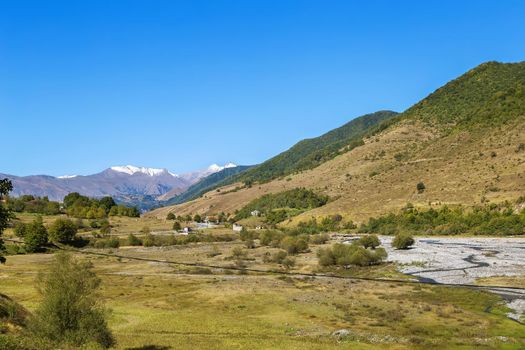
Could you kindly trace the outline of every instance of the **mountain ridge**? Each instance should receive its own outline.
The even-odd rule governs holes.
[[[329,196],[333,199],[326,205],[301,214],[285,225],[329,215],[342,214],[346,220],[362,221],[370,217],[398,210],[410,202],[417,206],[474,204],[515,200],[525,192],[525,111],[525,62],[507,64],[490,62],[472,69],[441,87],[402,113],[383,122],[363,136],[363,143],[346,152],[340,152],[334,157],[316,167],[264,182],[254,182],[252,186],[242,186],[240,180],[189,202],[156,210],[148,214],[160,217],[171,211],[179,215],[188,213],[211,214],[222,211],[232,213],[262,195],[303,187]],[[426,188],[422,193],[417,192],[416,185],[422,181]]]

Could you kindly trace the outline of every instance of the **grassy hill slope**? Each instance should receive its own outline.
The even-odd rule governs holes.
[[[362,137],[371,128],[396,115],[398,113],[391,111],[380,111],[373,113],[358,117],[338,128],[330,131],[321,136],[314,138],[302,140],[286,151],[270,159],[237,177],[236,179],[245,182],[266,182],[276,178],[300,171],[313,168],[326,161],[333,158],[343,150],[349,150],[362,144]]]
[[[190,187],[185,191],[181,193],[166,201],[166,205],[178,204],[197,198],[203,194],[216,188],[220,186],[220,184],[228,180],[234,176],[243,172],[253,167],[251,166],[235,166],[237,167],[226,168],[216,173],[211,174]]]
[[[505,64],[490,62],[479,66],[447,84],[403,113],[388,121],[388,126],[364,139],[364,144],[323,163],[315,168],[265,183],[255,184],[250,188],[235,189],[236,184],[222,188],[220,192],[209,192],[199,199],[177,206],[154,211],[148,215],[162,215],[171,210],[178,214],[191,213],[212,213],[222,211],[231,213],[264,194],[279,192],[299,187],[304,187],[335,198],[326,205],[299,215],[292,223],[307,219],[312,216],[317,217],[338,213],[342,214],[346,219],[361,222],[372,216],[398,210],[409,202],[419,206],[440,205],[446,203],[472,205],[484,202],[497,202],[516,199],[525,192],[525,63]],[[418,193],[416,186],[418,182],[423,182],[427,189],[422,193]]]

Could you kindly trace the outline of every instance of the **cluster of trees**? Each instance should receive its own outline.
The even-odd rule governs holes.
[[[60,203],[55,201],[51,201],[46,197],[36,197],[32,195],[23,195],[17,198],[13,197],[8,197],[6,200],[6,204],[9,209],[14,212],[22,212],[35,213],[45,215],[56,215],[61,212]]]
[[[318,251],[319,264],[324,267],[335,266],[348,267],[352,265],[359,266],[367,266],[380,263],[388,256],[384,248],[378,247],[380,243],[377,236],[365,236],[351,244],[342,244],[338,243],[328,248],[323,248]]]
[[[318,220],[314,218],[308,221],[298,223],[297,227],[289,231],[293,234],[314,234],[322,232],[329,232],[344,229],[353,229],[357,226],[351,221],[344,222],[343,217],[339,214],[335,214],[333,215],[324,217],[318,221]]]
[[[14,232],[17,237],[23,238],[24,242],[24,248],[26,252],[36,252],[44,250],[48,242],[69,243],[73,242],[75,240],[78,227],[72,220],[64,218],[58,218],[48,227],[44,226],[42,217],[38,216],[30,223],[17,222],[14,227]]]
[[[12,189],[12,184],[10,180],[6,179],[1,179],[0,182],[0,263],[5,263],[6,259],[5,258],[5,252],[6,254],[4,243],[1,237],[5,228],[7,228],[9,223],[10,217],[11,216],[10,211],[7,207],[5,207],[3,203],[3,199],[7,196]]]
[[[105,218],[109,216],[117,216],[140,217],[140,211],[135,207],[128,207],[123,205],[119,205],[114,201],[112,197],[108,196],[98,199],[81,195],[77,192],[73,192],[64,197],[64,201],[63,202],[66,213],[71,216],[79,218],[96,219]]]
[[[242,241],[246,242],[246,246],[249,248],[255,248],[255,240],[259,240],[259,244],[262,246],[269,246],[282,249],[289,255],[295,255],[309,251],[309,244],[325,244],[329,239],[328,234],[313,234],[309,235],[305,234],[296,234],[293,232],[285,232],[277,230],[262,230],[250,231],[243,229],[240,233],[240,237]]]
[[[360,227],[360,232],[390,235],[402,232],[449,235],[458,234],[512,235],[517,234],[525,234],[525,209],[516,214],[511,203],[507,202],[499,205],[494,204],[467,209],[461,206],[455,207],[444,206],[438,209],[418,209],[409,204],[397,214],[392,213],[371,219]]]
[[[236,213],[235,220],[240,220],[249,217],[252,211],[257,210],[266,216],[267,223],[278,223],[290,217],[298,214],[305,210],[316,208],[324,205],[328,202],[329,197],[325,195],[320,195],[310,190],[303,188],[294,189],[274,194],[266,194],[252,201],[242,208]]]

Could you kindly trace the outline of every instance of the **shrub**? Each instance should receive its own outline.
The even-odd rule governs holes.
[[[120,241],[116,238],[111,238],[107,239],[99,239],[94,242],[93,246],[100,249],[103,248],[119,248],[120,244]]]
[[[77,232],[77,227],[75,223],[69,219],[57,218],[49,228],[48,232],[49,234],[49,240],[55,242],[68,243],[74,240]]]
[[[272,246],[277,247],[280,243],[284,236],[285,235],[281,232],[272,230],[266,230],[262,232],[261,232],[259,236],[260,244],[264,246]]]
[[[321,233],[323,234],[318,234],[310,235],[309,238],[309,242],[313,244],[325,244],[330,238],[328,234],[326,233]]]
[[[181,230],[181,226],[180,222],[176,221],[173,224],[172,229],[176,231],[177,231]]]
[[[97,344],[103,348],[108,348],[116,343],[107,325],[106,316],[106,311],[101,305],[97,291],[101,282],[92,270],[92,265],[88,262],[79,261],[64,253],[58,253],[48,273],[39,275],[37,282],[38,290],[42,296],[42,302],[29,322],[28,329],[33,338],[41,338],[56,344],[55,348],[63,348],[78,347],[91,343]]]
[[[142,240],[135,236],[136,235],[130,234],[129,233],[127,240],[129,245],[132,246],[141,246],[142,244]]]
[[[175,214],[171,212],[169,214],[168,212],[166,219],[169,220],[175,220],[176,218]]]
[[[397,249],[407,249],[415,243],[414,239],[413,239],[412,235],[411,235],[407,233],[397,233],[392,242],[392,246]]]
[[[308,247],[309,248],[307,239],[306,239],[302,237],[296,237],[288,236],[284,238],[283,238],[280,244],[281,248],[287,251],[287,253],[293,255],[308,251]]]
[[[357,241],[352,244],[342,244],[338,243],[333,245],[332,247],[321,249],[318,252],[319,264],[322,266],[341,266],[346,267],[351,265],[366,266],[376,264],[384,260],[387,256],[386,251],[382,248],[378,248],[374,250],[364,248]]]
[[[416,186],[417,192],[419,193],[423,193],[425,191],[426,187],[423,182],[419,182]]]
[[[256,246],[256,245],[253,239],[249,239],[245,241],[245,244],[246,248],[250,249],[254,249]]]
[[[142,240],[144,248],[145,247],[151,247],[156,245],[155,242],[156,241],[154,236],[149,233],[148,232]]]
[[[295,266],[295,259],[288,257],[281,262],[281,264],[287,269],[289,269]]]
[[[282,264],[284,260],[288,257],[288,253],[286,251],[282,250],[280,250],[272,255],[270,261],[275,263]]]
[[[358,242],[365,248],[370,248],[374,249],[380,245],[381,243],[378,237],[377,236],[372,234],[373,235],[366,235],[360,238]]]
[[[232,258],[235,259],[242,259],[240,260],[246,259],[247,255],[245,250],[244,250],[240,247],[235,247],[232,251]]]

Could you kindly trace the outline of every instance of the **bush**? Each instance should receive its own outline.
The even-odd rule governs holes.
[[[374,249],[380,245],[381,244],[379,238],[375,235],[365,235],[359,239],[359,244],[360,244],[365,248],[370,248]]]
[[[265,230],[259,234],[259,240],[261,245],[266,246],[271,246],[275,247],[279,246],[280,243],[284,236],[283,232],[272,230]]]
[[[181,230],[181,226],[180,222],[176,221],[173,224],[172,229],[176,231],[177,231]]]
[[[338,243],[329,248],[320,249],[318,252],[319,264],[322,266],[339,266],[346,267],[351,265],[366,266],[379,263],[387,257],[386,251],[382,248],[378,248],[374,250],[364,248],[364,247],[357,242],[352,243],[354,244],[342,244]]]
[[[100,248],[98,249],[105,248],[119,248],[120,244],[120,241],[116,238],[111,238],[107,239],[100,239],[95,241],[94,246],[96,248]]]
[[[176,218],[175,214],[171,212],[169,214],[168,212],[166,219],[169,220],[175,220]]]
[[[108,348],[116,343],[107,325],[106,316],[106,311],[101,305],[97,291],[101,282],[92,270],[92,265],[88,262],[80,261],[65,253],[58,253],[48,273],[39,275],[37,282],[38,290],[42,296],[42,302],[29,322],[28,330],[34,339],[42,338],[55,344],[54,348],[63,348],[78,347],[91,343],[97,344],[103,348]]]
[[[306,239],[302,237],[296,237],[288,236],[283,238],[280,244],[281,248],[287,251],[287,253],[293,255],[308,251],[309,246],[308,243],[307,239]]]
[[[309,238],[309,242],[313,244],[319,244],[317,245],[324,244],[330,239],[330,238],[328,234],[326,233],[321,233],[323,234],[318,234],[310,235]]]
[[[397,249],[407,249],[415,243],[414,239],[413,239],[412,235],[411,235],[407,233],[397,233],[392,242],[392,246]]]
[[[49,234],[49,240],[55,242],[67,243],[72,242],[75,238],[77,231],[77,227],[75,223],[69,219],[57,218],[49,228],[48,232]]]
[[[419,182],[416,187],[418,193],[423,193],[425,191],[426,187],[423,182]]]
[[[141,246],[142,244],[142,240],[139,239],[139,238],[132,234],[129,234],[127,239],[128,243],[128,245],[133,246]]]
[[[155,237],[149,233],[145,235],[142,242],[144,247],[150,247],[155,246]]]

